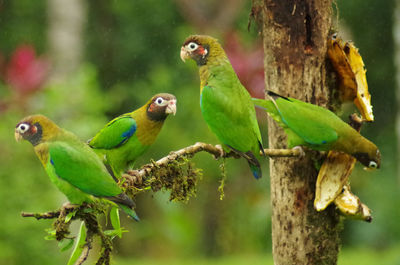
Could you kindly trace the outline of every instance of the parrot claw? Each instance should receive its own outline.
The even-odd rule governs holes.
[[[299,152],[299,157],[301,158],[305,157],[305,153],[303,148],[300,146],[296,146],[293,148],[292,149],[295,153],[296,151]]]
[[[218,155],[214,155],[214,159],[217,160],[220,158],[225,156],[225,152],[222,146],[223,145],[219,145],[219,144],[215,146],[218,150],[219,151],[219,155],[217,156]]]

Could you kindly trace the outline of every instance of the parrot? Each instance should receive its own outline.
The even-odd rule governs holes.
[[[103,160],[110,172],[117,180],[121,178],[122,173],[132,165],[137,158],[141,155],[153,144],[163,125],[165,120],[169,114],[176,115],[176,96],[166,93],[161,93],[155,95],[142,107],[132,112],[120,115],[112,120],[107,124],[92,138],[87,143]]]
[[[61,192],[65,194],[71,204],[79,205],[85,202],[94,202],[96,197],[100,198],[104,198],[115,203],[132,218],[139,222],[139,219],[134,209],[135,205],[133,201],[122,191],[108,171],[96,153],[76,136],[72,133],[59,127],[55,123],[45,116],[38,114],[23,118],[16,126],[15,131],[15,137],[16,141],[27,140],[32,144],[36,153],[50,179]]]
[[[366,167],[372,169],[379,168],[381,160],[380,152],[376,145],[367,139],[331,111],[322,107],[292,98],[279,95],[269,90],[267,93],[271,99],[267,100],[252,98],[254,104],[263,109],[283,128],[287,135],[288,139],[288,147],[305,146],[318,151],[327,151],[332,150],[344,152],[354,157]]]
[[[204,35],[191,35],[185,40],[180,52],[180,57],[184,62],[188,59],[193,59],[199,68],[200,82],[200,106],[202,115],[208,126],[227,150],[231,150],[247,160],[253,175],[257,179],[262,177],[261,167],[258,159],[260,152],[264,153],[261,136],[256,116],[255,108],[251,100],[251,96],[239,80],[225,52],[217,39]]]

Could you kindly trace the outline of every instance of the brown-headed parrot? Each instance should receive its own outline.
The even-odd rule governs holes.
[[[130,216],[136,220],[139,220],[134,210],[134,202],[120,188],[109,173],[97,154],[88,146],[82,142],[73,134],[57,126],[53,121],[42,115],[33,115],[23,118],[17,125],[15,129],[15,137],[17,141],[26,140],[32,144],[35,152],[42,164],[51,180],[68,199],[73,204],[81,204],[84,202],[92,202],[95,197],[105,198],[115,203]]]
[[[213,37],[202,35],[192,35],[187,38],[181,48],[180,56],[183,61],[187,59],[193,59],[197,64],[199,68],[200,82],[200,106],[203,117],[210,129],[224,145],[246,159],[255,178],[260,178],[262,174],[258,159],[260,151],[263,151],[261,135],[257,121],[255,109],[251,100],[251,96],[239,80],[225,52],[217,40]]]

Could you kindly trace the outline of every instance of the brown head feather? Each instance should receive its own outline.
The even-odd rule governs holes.
[[[161,93],[154,95],[145,105],[147,117],[151,120],[156,121],[164,121],[168,115],[172,113],[172,112],[168,111],[169,108],[169,110],[173,109],[173,115],[174,113],[175,115],[176,107],[176,98],[174,95],[166,93]]]
[[[26,140],[30,142],[35,146],[43,142],[50,140],[58,135],[61,130],[56,124],[49,119],[43,115],[37,114],[39,115],[34,115],[28,116],[22,119],[16,126],[15,130],[16,138],[21,137]]]
[[[205,35],[191,35],[185,40],[183,45],[181,49],[181,55],[182,59],[190,58],[194,60],[200,66],[220,63],[222,61],[228,61],[225,53],[223,49],[218,40],[212,37]]]

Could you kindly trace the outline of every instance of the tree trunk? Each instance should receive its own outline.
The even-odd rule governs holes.
[[[52,59],[53,69],[51,77],[52,80],[63,81],[78,70],[82,60],[82,56],[84,48],[84,40],[83,36],[86,23],[86,4],[84,0],[47,0],[47,4],[48,22],[49,26],[48,31],[48,37],[50,56]]]
[[[266,0],[253,3],[253,12],[262,25],[262,32],[265,56],[264,60],[266,88],[282,95],[292,97],[318,105],[327,106],[330,101],[330,91],[327,84],[326,57],[327,41],[331,24],[331,17],[332,13],[330,0],[321,1],[313,0],[296,1]],[[339,220],[333,206],[322,212],[316,212],[313,207],[316,177],[318,173],[311,158],[307,157],[301,158],[274,158],[270,160],[272,215],[272,233],[273,255],[275,264],[336,264],[339,248]],[[269,117],[269,148],[286,148],[286,136],[282,129]]]

